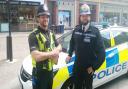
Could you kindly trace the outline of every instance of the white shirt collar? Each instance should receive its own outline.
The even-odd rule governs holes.
[[[89,22],[87,25],[82,25],[82,31],[83,29],[85,33],[89,28],[90,24]]]

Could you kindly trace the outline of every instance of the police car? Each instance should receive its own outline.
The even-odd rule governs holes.
[[[94,88],[95,88],[104,84],[118,77],[127,73],[128,71],[128,28],[122,27],[110,27],[100,31],[105,45],[106,51],[106,58],[104,62],[100,68],[96,71],[93,77],[94,81],[93,84]],[[74,86],[72,78],[72,70],[75,58],[75,56],[74,54],[70,62],[68,63],[65,62],[66,56],[67,58],[67,53],[66,53],[68,49],[69,43],[71,37],[72,31],[69,32],[63,35],[58,39],[61,44],[62,44],[63,50],[64,51],[59,54],[59,59],[58,64],[53,66],[54,76],[53,89],[74,89]],[[19,80],[21,84],[22,88],[23,89],[32,89],[32,83],[31,79],[32,75],[32,62],[30,54],[29,56],[24,59],[19,75]]]

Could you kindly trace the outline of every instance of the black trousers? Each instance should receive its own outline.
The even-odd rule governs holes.
[[[34,68],[32,74],[32,85],[33,89],[52,89],[53,81],[53,72],[52,71],[42,70],[43,69],[39,70],[38,70]]]
[[[86,69],[79,69],[75,70],[73,74],[74,78],[75,89],[93,89],[93,84],[92,86],[93,80],[93,75],[92,74],[88,74],[88,73]]]

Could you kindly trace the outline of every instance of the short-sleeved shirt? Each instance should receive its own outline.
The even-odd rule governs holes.
[[[39,48],[38,41],[34,32],[33,32],[29,35],[28,39],[30,51],[31,52],[35,50],[39,50],[36,48]],[[50,30],[46,30],[46,31],[39,27],[38,26],[38,30],[37,31],[42,33],[46,38],[49,42],[50,40]],[[55,35],[53,33],[53,36],[56,48],[59,44],[58,41],[56,39]]]

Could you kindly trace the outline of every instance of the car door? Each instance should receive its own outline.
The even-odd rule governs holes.
[[[111,44],[110,42],[111,46],[109,48],[111,49],[107,50],[106,51],[106,68],[112,67],[113,66],[119,63],[119,59],[118,50],[116,46],[115,48],[115,42],[114,37],[111,31],[110,33],[110,37],[111,39],[110,40]]]
[[[93,79],[94,82],[93,83],[94,88],[99,86],[102,85],[105,79],[106,72],[105,74],[106,66],[106,58],[103,64],[102,64],[100,68],[96,71],[93,77],[94,81]],[[108,31],[101,31],[101,35],[104,42],[105,49],[107,49],[111,47],[111,41],[110,32]]]
[[[114,70],[115,72],[114,67],[114,66],[119,63],[119,58],[118,51],[116,47],[114,47],[114,39],[112,38],[112,34],[108,31],[102,31],[101,33],[103,41],[104,41],[104,43],[106,51],[106,57],[104,62],[100,68],[98,69],[94,75],[94,87],[100,86],[101,85],[113,79],[114,77],[113,78],[114,74]]]
[[[118,63],[119,61],[119,63],[122,67],[122,69],[118,72],[119,74],[117,75],[119,75],[123,74],[127,72],[127,68],[128,62],[127,64],[128,60],[128,32],[122,31],[112,31],[113,36],[115,41],[115,45],[118,50],[119,59]]]

